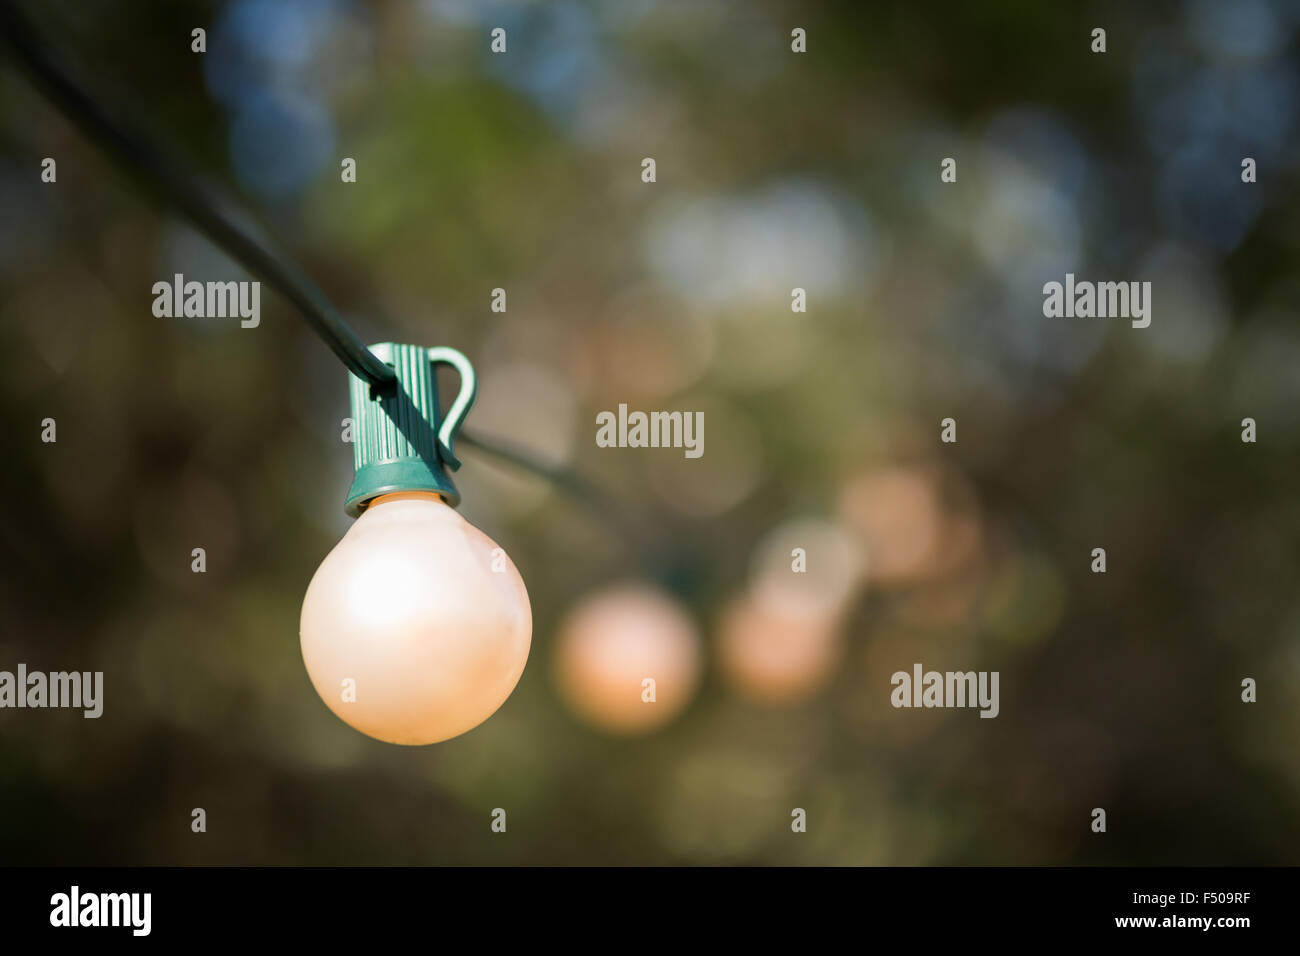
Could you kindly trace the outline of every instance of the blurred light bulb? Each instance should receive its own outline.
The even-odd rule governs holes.
[[[689,703],[699,681],[701,652],[694,623],[678,603],[652,587],[626,583],[585,598],[560,624],[556,662],[559,687],[570,708],[596,727],[618,733],[648,732],[670,721]]]
[[[432,492],[403,492],[376,497],[322,563],[308,587],[301,614],[301,648],[314,687],[331,710],[347,724],[372,737],[395,744],[420,745],[442,741],[472,729],[496,711],[516,686],[529,654],[532,625],[530,602],[521,576],[503,550]]]
[[[718,653],[722,671],[729,683],[750,698],[769,704],[789,704],[807,699],[824,684],[841,654],[837,613],[814,605],[759,599],[746,595],[731,602],[723,612],[719,626]]]
[[[839,506],[846,523],[864,536],[869,558],[869,573],[876,582],[892,585],[913,581],[931,574],[940,556],[941,516],[936,486],[931,474],[919,468],[893,467],[861,475],[842,489]]]
[[[789,606],[787,613],[795,620],[807,616],[832,616],[847,606],[860,586],[867,565],[863,548],[854,532],[838,524],[815,518],[804,518],[785,522],[770,531],[755,550],[751,565],[750,592],[754,598],[764,604]]]

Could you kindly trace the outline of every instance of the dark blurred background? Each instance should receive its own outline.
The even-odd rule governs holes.
[[[461,512],[509,551],[527,582],[535,614],[532,656],[519,687],[495,716],[464,737],[423,749],[372,742],[335,719],[312,690],[298,648],[298,612],[310,576],[350,523],[341,509],[351,473],[345,370],[283,299],[264,286],[261,324],[153,317],[156,280],[249,277],[107,162],[6,60],[0,66],[0,410],[7,439],[0,669],[103,670],[105,712],[0,710],[0,862],[109,864],[724,863],[838,864],[1295,863],[1299,857],[1300,505],[1290,488],[1300,427],[1297,147],[1300,6],[1275,0],[1135,4],[555,3],[82,0],[24,5],[97,93],[234,193],[279,235],[368,340],[456,346],[476,362],[482,387],[467,427],[513,440],[588,476],[669,543],[660,561],[546,483],[465,448]],[[613,584],[649,581],[687,611],[701,645],[699,690],[663,725],[617,734],[571,706],[555,665],[567,618]],[[1001,672],[1001,716],[890,707],[891,672],[926,667]],[[1142,331],[1119,319],[1044,319],[1041,286],[1065,276],[1153,282],[1153,322]],[[596,448],[594,415],[618,407],[705,411],[705,454]],[[809,574],[791,576],[791,548],[808,550]],[[507,54],[489,52],[491,28],[507,29]],[[508,834],[489,832],[494,807],[509,811]],[[942,418],[957,419],[957,444],[938,441]],[[1242,678],[1259,681],[1259,703],[1241,703]],[[57,158],[57,185],[39,181],[44,156]],[[1092,548],[1107,549],[1108,573],[1090,573]],[[791,288],[807,289],[808,313],[791,313]],[[1108,833],[1091,833],[1091,808],[1107,809]],[[357,159],[358,182],[340,183],[342,158]],[[39,441],[43,418],[57,419],[57,444]],[[790,52],[792,28],[807,30],[807,54]],[[208,833],[190,832],[193,807],[207,810]],[[807,810],[808,833],[790,832],[793,807]],[[1107,53],[1090,52],[1092,28],[1107,29]],[[1258,183],[1241,183],[1242,158],[1257,160]],[[944,157],[957,159],[957,183],[939,182]],[[207,29],[207,53],[191,53],[192,28]],[[1258,421],[1258,443],[1240,441],[1246,416]],[[489,310],[495,287],[507,289],[508,312]],[[191,548],[202,546],[208,572],[191,573]],[[640,181],[645,156],[656,158],[657,183]]]

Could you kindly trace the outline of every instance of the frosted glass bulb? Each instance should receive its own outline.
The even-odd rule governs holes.
[[[521,676],[530,649],[532,621],[527,589],[513,563],[493,541],[432,492],[406,492],[376,497],[319,567],[307,590],[301,614],[301,648],[308,673],[320,697],[345,723],[368,735],[394,744],[421,745],[442,741],[470,730],[488,718],[509,696]]]
[[[656,589],[636,582],[607,588],[583,599],[560,624],[556,652],[557,678],[562,695],[572,710],[596,727],[614,733],[643,733],[656,729],[676,717],[692,699],[699,681],[701,664],[698,634],[691,619],[678,603]]]
[[[722,671],[728,681],[748,697],[770,704],[784,704],[802,701],[817,691],[831,674],[840,656],[837,613],[809,602],[796,602],[784,599],[756,599],[748,595],[731,602],[723,612],[719,628],[718,651]]]

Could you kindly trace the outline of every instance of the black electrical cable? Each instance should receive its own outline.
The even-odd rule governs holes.
[[[182,169],[121,118],[112,116],[78,84],[14,2],[0,0],[0,29],[22,66],[59,108],[149,190],[181,211],[200,229],[254,273],[283,294],[300,310],[308,323],[353,373],[381,389],[395,382],[395,372],[370,351],[332,305],[323,291],[256,224],[241,214],[210,185]]]
[[[90,95],[55,54],[14,0],[0,0],[0,34],[33,80],[70,119],[97,143],[146,189],[182,212],[205,234],[298,307],[310,326],[354,374],[382,390],[395,382],[395,372],[370,351],[310,277],[262,230],[216,189],[169,157],[140,131],[109,112]],[[534,454],[500,441],[462,432],[459,437],[464,443],[552,482],[560,491],[580,501],[623,532],[643,559],[652,553],[662,558],[666,550],[664,542],[645,528],[636,527],[622,508],[572,470],[544,464]]]

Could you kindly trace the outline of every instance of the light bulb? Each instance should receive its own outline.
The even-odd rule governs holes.
[[[781,599],[771,600],[746,595],[731,602],[722,615],[719,631],[718,652],[722,671],[727,681],[751,699],[770,704],[792,704],[806,699],[816,692],[831,674],[840,655],[836,613],[809,602],[801,603]]]
[[[598,728],[615,733],[635,734],[651,731],[674,719],[689,703],[698,685],[701,669],[699,639],[692,620],[676,601],[654,588],[637,582],[611,587],[584,598],[560,625],[556,651],[557,677],[561,693],[572,710]]]
[[[326,704],[343,722],[368,735],[394,744],[421,745],[439,742],[466,732],[490,717],[512,692],[522,674],[530,649],[532,624],[530,604],[524,582],[505,552],[434,493],[417,491],[376,496],[317,570],[306,592],[301,614],[301,649],[311,681]]]
[[[878,584],[901,585],[930,576],[942,558],[942,516],[937,488],[932,474],[919,468],[894,467],[862,475],[845,486],[840,495],[840,511],[849,526],[856,529],[865,540],[870,560],[869,575]]]

